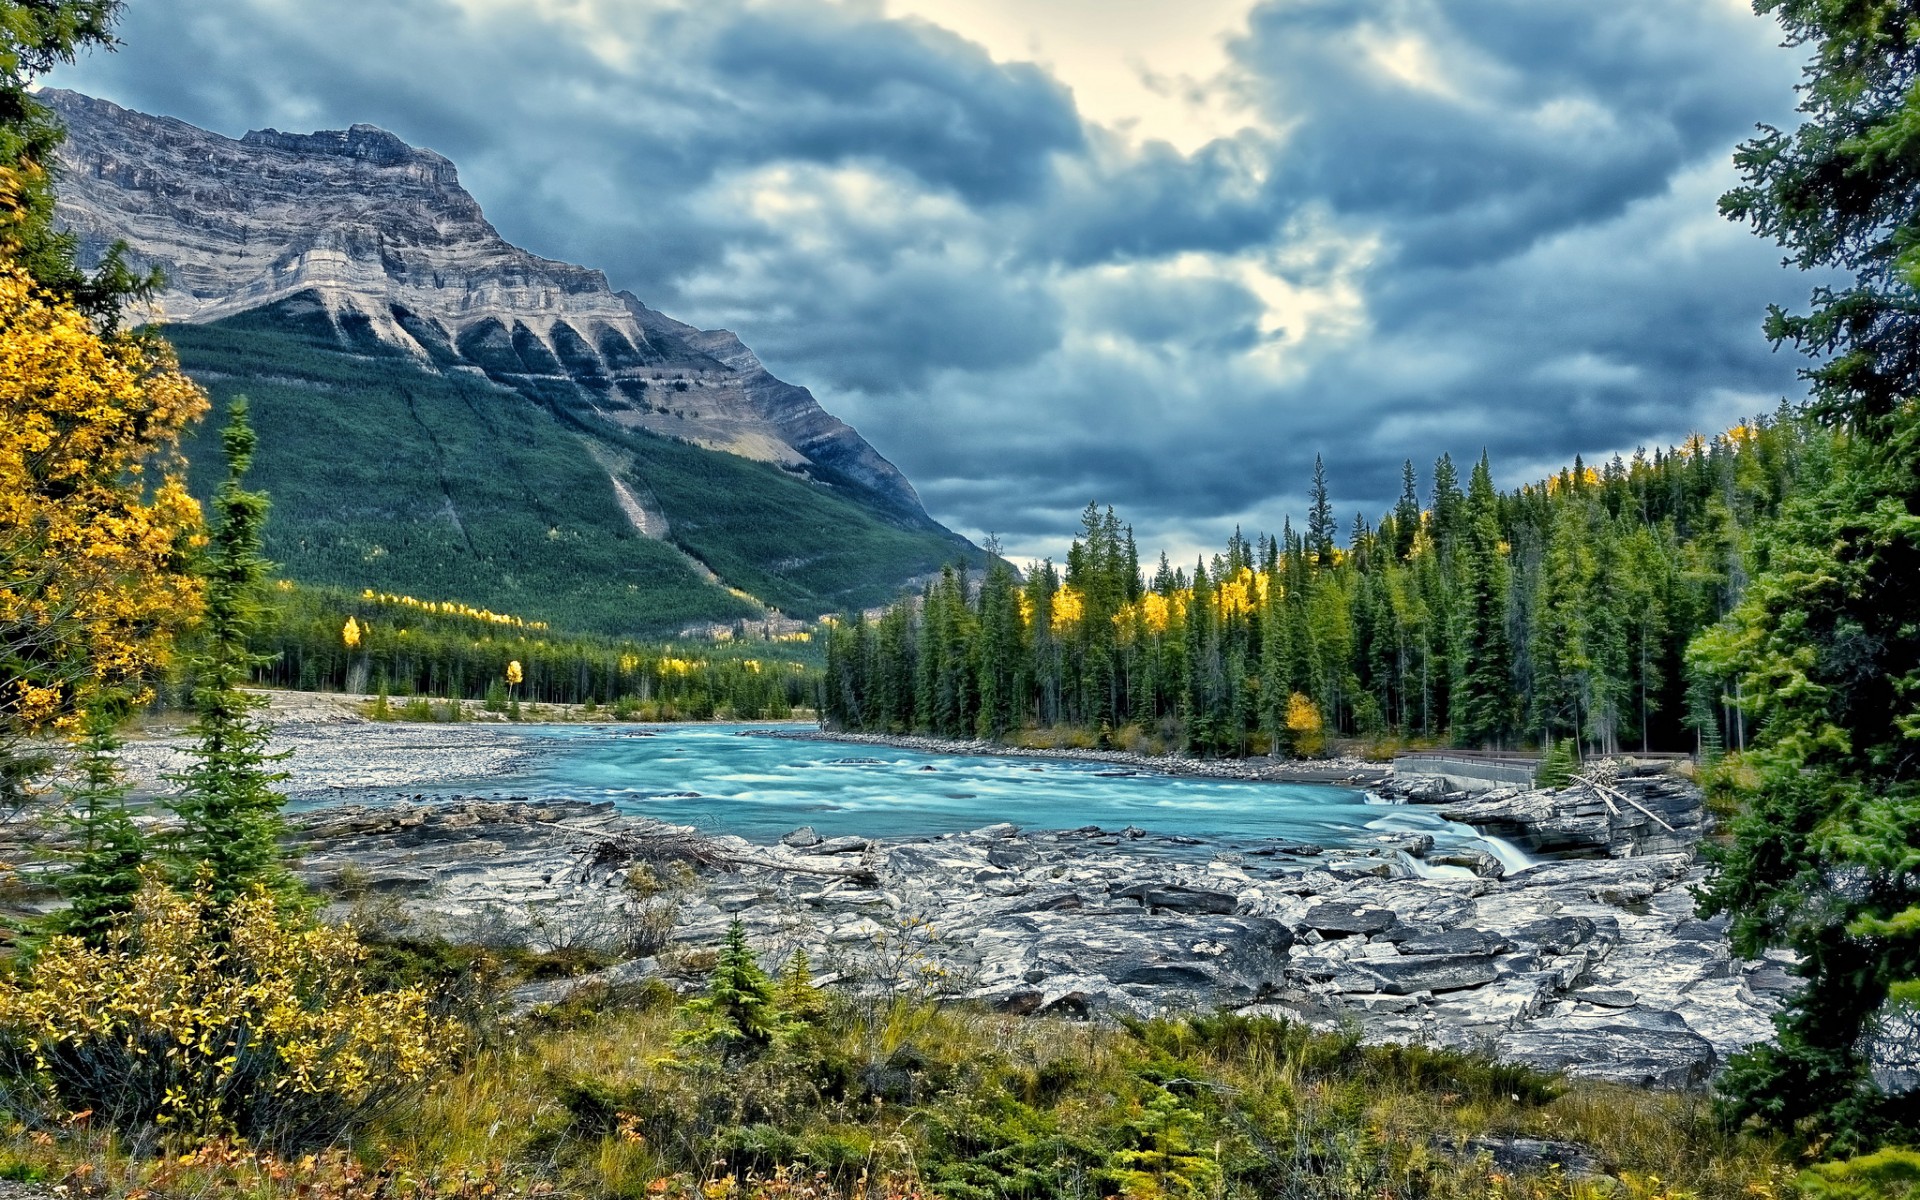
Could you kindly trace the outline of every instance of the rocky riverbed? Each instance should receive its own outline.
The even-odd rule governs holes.
[[[1690,888],[1702,878],[1690,851],[1703,823],[1698,794],[1679,780],[1651,773],[1563,791],[1445,795],[1415,780],[1389,783],[1389,798],[1430,804],[1558,859],[1509,874],[1493,854],[1436,852],[1425,835],[1390,835],[1344,850],[1255,841],[1229,843],[1127,830],[1024,831],[1010,824],[915,840],[822,839],[802,829],[772,847],[617,814],[608,805],[481,802],[316,809],[297,818],[306,876],[341,897],[337,911],[395,930],[544,948],[590,946],[625,960],[593,977],[530,986],[515,997],[522,1008],[561,1001],[581,987],[622,987],[653,978],[694,988],[731,920],[740,919],[770,966],[804,946],[822,980],[870,993],[907,991],[969,999],[1018,1013],[1117,1014],[1223,1007],[1357,1029],[1368,1039],[1485,1048],[1506,1059],[1622,1082],[1680,1088],[1702,1083],[1732,1051],[1771,1035],[1770,1017],[1792,982],[1783,961],[1735,961],[1720,923],[1697,920]]]

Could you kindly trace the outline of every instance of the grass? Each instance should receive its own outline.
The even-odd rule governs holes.
[[[1469,1055],[1420,1049],[1361,1047],[1353,1038],[1270,1021],[1221,1016],[1108,1026],[1058,1019],[1010,1017],[956,1004],[839,1002],[773,1052],[730,1060],[685,1047],[671,994],[655,986],[636,1003],[496,1025],[455,1073],[414,1106],[365,1131],[349,1155],[267,1166],[241,1151],[211,1152],[202,1163],[128,1160],[82,1124],[53,1135],[16,1129],[0,1141],[0,1162],[13,1177],[76,1180],[96,1194],[303,1196],[550,1194],[587,1197],[937,1196],[965,1200],[1089,1197],[1470,1198],[1717,1200],[1789,1195],[1794,1166],[1770,1144],[1731,1134],[1714,1122],[1705,1098],[1565,1082]],[[500,982],[594,965],[486,959],[484,952],[445,949],[380,961],[400,979],[435,973]],[[1604,1164],[1605,1178],[1573,1178],[1554,1168],[1527,1174],[1501,1168],[1475,1140],[1517,1135],[1579,1143]]]

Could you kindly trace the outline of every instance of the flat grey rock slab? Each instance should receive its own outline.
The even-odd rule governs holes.
[[[1687,854],[1666,852],[1552,861],[1503,877],[1413,875],[1418,840],[1369,853],[1338,849],[1307,860],[1265,853],[1268,843],[1222,844],[1137,830],[1023,830],[1011,824],[921,839],[824,838],[802,829],[768,846],[617,814],[605,805],[467,802],[297,813],[293,839],[305,850],[304,874],[323,886],[357,879],[377,912],[417,934],[650,956],[665,936],[664,959],[711,951],[739,919],[769,970],[805,948],[818,974],[855,990],[969,997],[1011,1012],[1097,1017],[1222,1008],[1279,1015],[1330,1029],[1356,1025],[1365,1039],[1493,1049],[1514,1062],[1661,1088],[1697,1086],[1740,1047],[1771,1037],[1771,1017],[1794,982],[1787,956],[1744,964],[1729,952],[1723,923],[1697,920],[1689,888],[1702,876]],[[1529,812],[1558,802],[1516,794],[1483,798],[1491,811]],[[527,989],[515,1004],[547,1004],[576,991],[571,983]],[[628,886],[629,874],[644,864],[656,882],[681,879],[659,895]]]

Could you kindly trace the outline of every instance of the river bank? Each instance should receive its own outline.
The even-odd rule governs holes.
[[[937,754],[973,755],[1069,762],[1097,763],[1133,769],[1142,773],[1265,782],[1281,782],[1350,787],[1365,790],[1382,785],[1393,773],[1391,765],[1352,758],[1300,761],[1258,757],[1242,759],[1198,759],[1182,756],[1157,756],[1114,750],[1016,747],[984,739],[960,740],[921,736],[813,730],[771,730],[755,736],[888,747]]]
[[[604,708],[584,716],[580,706],[552,705],[526,706],[524,724],[484,711],[480,701],[462,701],[461,721],[376,720],[366,715],[374,695],[260,689],[254,692],[266,701],[265,719],[274,727],[269,752],[284,756],[277,767],[288,775],[281,789],[300,803],[325,803],[328,798],[379,789],[402,793],[450,779],[472,780],[514,774],[552,750],[552,745],[524,731],[528,724],[580,724],[646,729],[644,724],[613,721]],[[127,743],[119,759],[136,799],[148,800],[169,794],[175,786],[167,779],[189,766],[190,715],[177,714],[144,724]],[[785,722],[724,722],[729,725],[775,727]],[[690,726],[723,724],[691,721],[667,724]]]

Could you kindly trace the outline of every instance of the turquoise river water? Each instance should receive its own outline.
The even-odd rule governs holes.
[[[1421,808],[1383,804],[1352,788],[1238,781],[1128,771],[1106,764],[1007,757],[937,754],[866,745],[755,736],[767,727],[687,726],[532,726],[519,731],[534,740],[538,753],[513,773],[441,782],[427,794],[561,798],[614,803],[623,811],[765,842],[804,824],[827,836],[909,837],[961,831],[1007,820],[1028,829],[1125,828],[1246,843],[1280,840],[1338,847],[1384,832],[1426,832],[1443,845],[1473,845],[1491,849],[1514,867],[1525,863],[1516,850]]]

